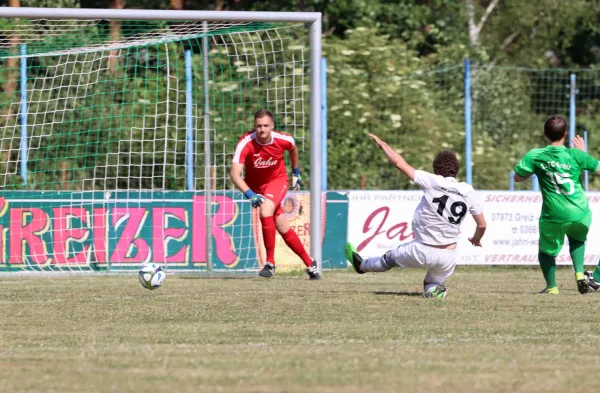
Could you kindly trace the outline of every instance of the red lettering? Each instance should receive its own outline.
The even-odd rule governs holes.
[[[59,207],[53,208],[54,222],[54,233],[53,250],[56,263],[63,264],[83,264],[89,262],[91,245],[84,245],[82,251],[70,257],[69,243],[74,242],[82,243],[88,239],[89,235],[89,229],[84,226],[89,225],[88,213],[84,207]],[[78,219],[82,224],[80,228],[72,228],[72,219]]]
[[[34,263],[41,265],[51,263],[52,259],[48,254],[46,243],[41,237],[50,229],[50,219],[47,214],[40,208],[15,208],[10,211],[10,264],[21,264],[25,263],[26,258],[26,249],[29,245],[29,256]]]
[[[393,240],[397,237],[400,242],[410,237],[414,237],[414,233],[405,234],[408,229],[408,223],[404,222],[394,225],[385,231],[385,228],[389,214],[389,209],[386,205],[377,209],[370,214],[365,221],[362,230],[364,234],[368,234],[374,227],[375,229],[366,239],[359,243],[357,250],[359,251],[363,249],[377,237],[380,235],[385,233],[388,239]],[[375,222],[376,218],[380,220],[378,224]]]
[[[108,249],[107,245],[108,233],[107,234],[108,226],[108,212],[106,208],[93,208],[93,238],[94,251],[93,253],[95,262],[101,264],[106,264],[108,261],[107,255]]]
[[[151,251],[147,241],[139,236],[145,221],[148,213],[146,208],[115,207],[113,211],[113,217],[112,224],[116,229],[122,225],[125,225],[122,231],[114,251],[111,257],[111,261],[117,263],[137,263],[139,264],[148,262],[151,258]]]

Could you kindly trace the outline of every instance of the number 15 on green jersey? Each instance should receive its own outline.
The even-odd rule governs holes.
[[[588,201],[580,181],[580,175],[585,169],[594,173],[598,172],[598,161],[586,153],[580,150],[563,146],[547,146],[547,147],[530,150],[517,165],[514,170],[520,177],[526,177],[535,174],[538,178],[543,200],[542,210],[540,220],[548,222],[568,222],[581,220],[589,211]]]

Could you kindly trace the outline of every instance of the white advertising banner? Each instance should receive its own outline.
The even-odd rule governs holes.
[[[482,248],[472,246],[467,239],[473,235],[475,227],[474,220],[467,214],[461,227],[462,231],[458,246],[458,264],[507,265],[538,265],[538,223],[542,202],[541,194],[536,192],[482,191],[479,193],[487,223],[487,230],[482,242]],[[347,240],[355,245],[363,257],[382,255],[388,250],[413,240],[412,225],[412,215],[422,196],[421,191],[351,191],[348,195],[349,203]],[[588,193],[589,204],[594,218],[589,232],[585,258],[586,265],[596,265],[600,257],[600,193]],[[565,238],[565,245],[557,258],[557,264],[570,265],[571,261],[568,252],[568,243]]]

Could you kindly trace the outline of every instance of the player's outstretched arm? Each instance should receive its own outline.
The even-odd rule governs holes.
[[[476,223],[476,229],[473,237],[468,239],[472,244],[472,245],[477,247],[481,247],[481,240],[486,230],[486,222],[483,213],[479,214],[473,216]]]
[[[412,180],[414,180],[415,170],[412,166],[408,164],[402,156],[391,148],[388,144],[376,136],[372,134],[367,135],[374,140],[383,151],[386,155],[390,162],[393,164],[401,171]]]

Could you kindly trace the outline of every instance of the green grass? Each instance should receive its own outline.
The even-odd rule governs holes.
[[[312,282],[298,276],[277,276],[268,280],[257,278],[193,278],[170,275],[163,287],[153,292],[141,288],[135,276],[62,277],[3,277],[0,281],[0,392],[362,392],[595,392],[600,358],[595,350],[600,340],[599,294],[579,295],[571,272],[567,268],[557,271],[561,294],[556,296],[533,294],[544,286],[540,271],[533,269],[459,268],[448,283],[449,297],[439,300],[421,299],[423,270],[394,271],[383,274],[326,273],[322,282]]]

